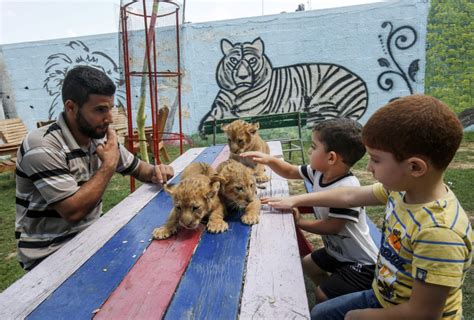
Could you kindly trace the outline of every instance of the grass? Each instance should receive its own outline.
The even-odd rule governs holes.
[[[0,291],[2,291],[25,273],[16,261],[14,232],[15,212],[15,183],[10,173],[2,173],[0,177],[0,199],[4,199],[0,205]],[[474,221],[474,199],[472,195],[474,176],[474,132],[465,133],[462,144],[446,173],[445,180],[456,194],[464,209],[472,221]],[[103,208],[105,213],[129,194],[129,178],[116,174],[112,179],[103,197]],[[465,319],[474,319],[474,268],[470,267],[463,286],[463,306]],[[363,185],[374,183],[373,177],[365,169],[368,158],[366,156],[354,166],[353,171]],[[368,207],[368,214],[373,221],[380,226],[383,220],[384,207]],[[305,192],[301,181],[290,181],[290,193],[295,194]],[[205,146],[209,144],[211,140],[203,140],[197,136],[192,136],[193,147]],[[311,305],[314,304],[313,287],[310,281],[306,281],[308,298]],[[178,147],[167,147],[171,159],[176,158],[179,153]],[[317,247],[322,246],[319,237],[307,234],[310,241]],[[264,137],[269,138],[281,137],[281,131],[273,131]],[[301,159],[297,153],[290,162],[297,164],[301,163]],[[310,139],[308,133],[306,137],[308,148]]]

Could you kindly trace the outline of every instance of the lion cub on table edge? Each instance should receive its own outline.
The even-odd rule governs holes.
[[[265,169],[264,165],[256,163],[249,158],[243,158],[239,156],[242,153],[248,151],[259,151],[267,154],[271,153],[267,144],[258,133],[259,123],[248,123],[242,120],[236,120],[227,125],[222,123],[221,128],[227,135],[230,152],[230,158],[238,161],[250,168],[252,168],[256,177],[256,182],[260,184],[268,181],[269,179],[265,174]]]
[[[218,195],[219,188],[223,179],[217,175],[215,170],[207,164],[198,162],[191,164],[185,168],[182,173],[182,179],[177,185],[171,186],[165,185],[164,189],[172,198],[174,206],[164,226],[154,229],[153,236],[156,239],[165,239],[177,233],[179,227],[187,229],[196,229],[199,225],[203,218],[208,217],[207,230],[212,233],[225,232],[228,228],[228,224],[223,220],[225,213],[225,209]]]

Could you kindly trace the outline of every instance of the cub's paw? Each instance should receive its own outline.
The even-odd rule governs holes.
[[[173,231],[165,227],[159,227],[161,228],[156,228],[154,229],[152,234],[154,239],[163,240],[161,239],[166,239],[172,236],[175,232],[171,232]]]
[[[258,214],[245,214],[241,217],[241,221],[245,224],[250,225],[256,224],[259,222],[259,218]]]
[[[207,231],[211,233],[220,233],[226,231],[228,228],[228,223],[223,220],[219,221],[209,221],[207,224]]]
[[[256,178],[256,182],[259,184],[265,183],[269,181],[270,180],[269,177],[264,174],[260,175],[257,175]]]

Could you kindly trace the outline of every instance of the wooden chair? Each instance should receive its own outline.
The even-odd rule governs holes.
[[[0,144],[0,156],[7,158],[0,159],[0,173],[10,171],[14,171],[16,167],[16,153],[28,131],[22,120],[18,118],[10,119],[0,120]]]
[[[169,155],[162,140],[162,135],[164,131],[166,123],[167,118],[169,113],[169,107],[165,106],[160,108],[158,114],[157,127],[158,137],[157,137],[160,153],[167,162],[171,161],[170,160]],[[153,134],[153,130],[152,126],[147,126],[149,127],[145,127],[145,133],[148,150],[149,153],[154,153]],[[139,146],[138,132],[135,128],[133,137],[134,145],[134,150],[138,150]],[[124,145],[128,148],[128,136],[127,133],[124,137]]]

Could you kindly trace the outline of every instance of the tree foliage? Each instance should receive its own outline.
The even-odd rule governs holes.
[[[474,2],[470,0],[431,0],[431,4],[428,21],[427,46],[427,61],[425,81],[425,90],[427,94],[437,97],[452,107],[457,114],[463,111],[474,107],[473,103],[474,69]]]

